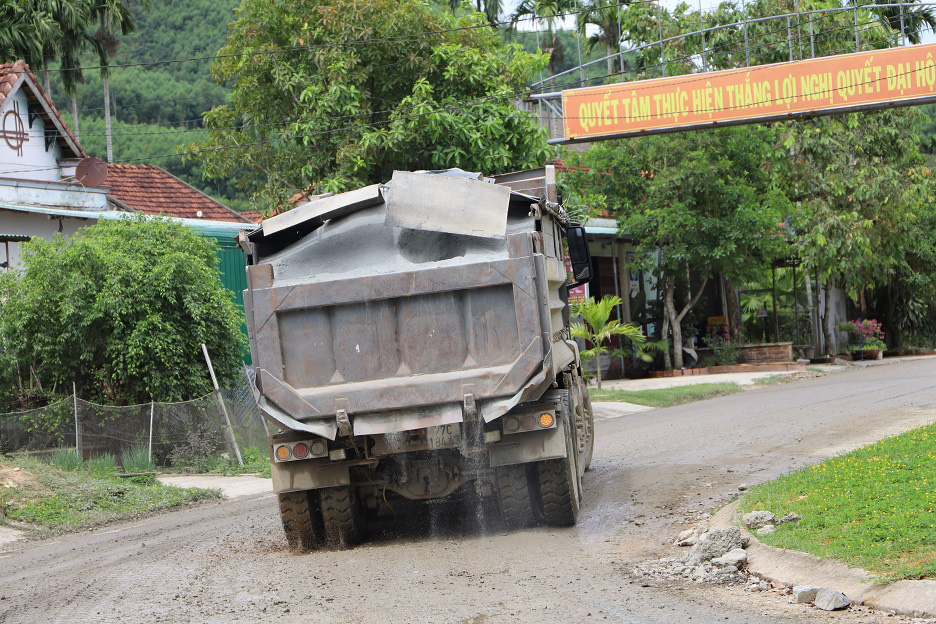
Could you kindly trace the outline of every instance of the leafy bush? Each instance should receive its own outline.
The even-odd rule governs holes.
[[[155,471],[156,467],[150,459],[148,448],[143,445],[136,445],[121,453],[121,463],[125,472],[129,474],[134,474],[145,473]]]
[[[267,449],[254,446],[250,446],[241,449],[241,453],[244,465],[240,466],[236,461],[228,455],[224,455],[218,458],[217,462],[210,472],[221,474],[251,474],[255,473],[262,477],[270,478],[270,463],[269,452]]]
[[[704,339],[705,344],[712,349],[713,354],[705,358],[703,363],[707,366],[718,365],[730,365],[738,362],[737,347],[731,342],[720,338],[714,337]]]
[[[50,241],[38,238],[22,244],[22,270],[0,274],[0,355],[12,380],[23,378],[31,366],[44,388],[70,386],[72,380],[92,400],[109,403],[146,403],[154,396],[163,401],[184,401],[211,391],[211,384],[199,345],[206,343],[217,371],[225,381],[237,373],[245,341],[240,330],[241,316],[229,292],[220,282],[215,244],[182,224],[136,216],[113,220],[103,220],[68,239],[58,235]]]
[[[62,449],[53,453],[49,460],[49,464],[62,470],[78,470],[82,465],[82,460],[74,450]]]
[[[168,456],[172,467],[191,472],[210,472],[217,468],[220,462],[224,462],[223,458],[219,457],[218,449],[222,447],[221,433],[206,426],[201,425],[194,427],[188,431],[184,442],[175,446]]]

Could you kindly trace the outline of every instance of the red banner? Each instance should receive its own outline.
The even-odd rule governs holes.
[[[815,114],[936,101],[936,43],[744,68],[569,90],[562,92],[565,136],[567,140],[631,136],[699,126],[733,123],[749,123]]]

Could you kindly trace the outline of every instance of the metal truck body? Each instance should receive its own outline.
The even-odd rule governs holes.
[[[576,345],[569,337],[564,239],[569,231],[572,260],[581,275],[589,271],[583,230],[568,222],[555,197],[554,172],[549,168],[528,174],[511,174],[497,183],[463,172],[395,172],[391,182],[316,200],[268,220],[243,243],[251,256],[245,300],[252,358],[264,414],[281,429],[270,440],[272,475],[290,545],[307,550],[328,542],[343,547],[357,540],[366,517],[375,515],[389,492],[410,499],[441,498],[466,488],[499,511],[508,525],[573,524],[578,513],[581,475],[591,458],[592,421]]]

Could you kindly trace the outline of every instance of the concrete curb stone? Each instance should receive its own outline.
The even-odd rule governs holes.
[[[849,567],[840,562],[822,559],[806,553],[776,548],[765,545],[742,529],[750,541],[746,549],[748,559],[747,570],[761,578],[791,586],[811,586],[830,588],[842,593],[853,603],[912,617],[936,618],[936,580],[903,580],[886,584],[874,583],[868,571]],[[720,509],[709,521],[709,529],[721,529],[739,526],[738,510],[739,500]]]

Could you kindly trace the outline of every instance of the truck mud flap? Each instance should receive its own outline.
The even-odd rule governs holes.
[[[490,466],[495,467],[532,462],[551,459],[560,459],[567,456],[565,422],[560,419],[556,428],[547,430],[535,431],[510,436],[508,441],[488,446]]]

